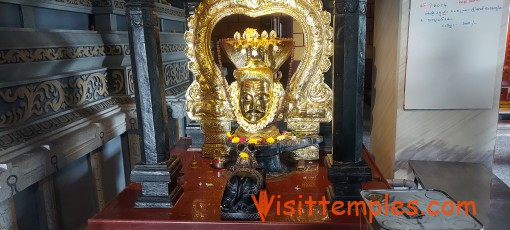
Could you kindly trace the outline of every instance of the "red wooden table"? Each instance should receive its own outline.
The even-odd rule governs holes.
[[[282,177],[266,181],[268,195],[280,195],[280,199],[276,197],[272,207],[265,221],[224,221],[220,219],[220,203],[225,184],[231,172],[224,169],[220,170],[210,167],[211,159],[201,158],[201,151],[187,151],[187,144],[190,140],[182,140],[178,146],[171,150],[171,154],[180,156],[184,166],[181,171],[184,175],[183,194],[174,207],[166,209],[140,209],[134,208],[134,203],[140,191],[141,187],[137,183],[132,183],[111,201],[104,209],[88,220],[88,229],[229,229],[260,229],[261,227],[271,229],[318,229],[360,229],[363,216],[347,215],[333,215],[330,211],[323,216],[322,205],[312,205],[312,215],[308,215],[309,209],[304,203],[310,195],[315,201],[321,200],[329,183],[322,158],[318,161],[306,161],[304,170],[296,171]],[[277,215],[276,202],[280,201],[283,212],[283,203],[292,199],[303,202],[303,208],[305,213],[300,215],[296,212],[292,215]],[[370,159],[368,152],[364,149],[364,157],[372,168],[374,180],[363,185],[364,189],[381,189],[388,188],[388,184],[384,182],[383,178]],[[198,168],[191,168],[190,164],[194,157],[198,164]]]

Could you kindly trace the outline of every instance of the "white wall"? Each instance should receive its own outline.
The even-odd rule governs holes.
[[[403,110],[405,76],[407,53],[407,43],[409,19],[409,0],[388,0],[386,1],[377,1],[375,7],[375,37],[374,41],[375,53],[375,101],[373,108],[372,146],[371,151],[375,156],[376,162],[385,176],[399,178],[410,178],[411,174],[408,168],[408,160],[456,161],[461,162],[479,162],[491,168],[495,143],[499,98],[501,83],[500,78],[498,77],[494,86],[494,105],[493,109],[477,110],[421,110],[407,111]],[[498,62],[493,64],[498,67],[497,76],[502,74],[503,63],[507,24],[501,25],[502,31],[499,45]],[[505,11],[504,15],[508,15],[508,1],[505,1]]]

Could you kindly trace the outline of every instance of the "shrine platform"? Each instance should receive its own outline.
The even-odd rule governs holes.
[[[308,205],[303,204],[310,195],[316,201],[321,200],[329,183],[323,162],[323,158],[326,153],[322,153],[320,161],[306,161],[304,169],[281,177],[267,180],[266,185],[268,196],[275,195],[275,200],[271,209],[264,222],[260,221],[225,221],[220,219],[220,203],[225,185],[230,173],[227,169],[215,169],[210,166],[211,159],[202,158],[200,150],[190,151],[188,147],[190,143],[190,139],[183,139],[171,151],[171,155],[176,155],[181,158],[183,165],[181,172],[184,192],[173,208],[161,209],[146,209],[134,208],[135,201],[141,190],[141,185],[132,182],[119,194],[100,212],[88,220],[88,229],[204,229],[212,230],[217,229],[269,229],[358,229],[366,227],[362,216],[350,215],[333,215],[330,208],[325,216],[322,211],[322,205],[313,205],[312,210],[312,215],[308,215]],[[364,149],[363,156],[372,169],[373,180],[362,185],[364,189],[385,189],[389,187],[370,157],[369,153]],[[298,210],[297,201],[303,201],[302,209],[304,213],[300,215],[297,212],[293,215],[277,215],[276,205],[277,201],[281,201],[281,211],[284,210],[284,202],[289,200],[296,200],[295,208]],[[189,167],[194,158],[198,163],[198,167],[194,168]],[[281,195],[280,200],[276,195]]]

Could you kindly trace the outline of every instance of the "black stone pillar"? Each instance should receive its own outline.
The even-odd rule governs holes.
[[[362,159],[363,96],[365,60],[366,16],[366,10],[367,4],[366,0],[334,0],[328,4],[333,3],[334,40],[333,73],[333,90],[334,94],[332,127],[333,131],[333,153],[325,158],[325,164],[328,170],[328,178],[332,184],[327,192],[328,198],[332,200],[356,200],[360,198],[361,183],[372,179],[370,169]]]
[[[335,49],[333,77],[334,104],[333,133],[333,160],[341,162],[356,162],[361,161],[363,116],[363,93],[365,61],[366,12],[366,1],[360,0],[337,0],[335,3],[334,27],[335,25]]]
[[[126,13],[128,20],[128,31],[131,54],[131,63],[134,75],[135,96],[137,108],[137,117],[141,141],[142,161],[136,165],[131,173],[131,181],[141,183],[142,187],[141,197],[135,202],[135,207],[151,207],[156,208],[173,207],[175,201],[182,193],[182,189],[176,182],[176,175],[182,166],[180,160],[175,157],[168,158],[169,150],[167,125],[168,120],[164,90],[164,79],[162,75],[162,65],[159,36],[159,30],[157,26],[157,21],[154,14],[154,2],[145,0],[126,0]]]

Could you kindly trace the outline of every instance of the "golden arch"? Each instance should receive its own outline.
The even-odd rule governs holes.
[[[322,10],[322,4],[320,0],[205,0],[196,7],[194,14],[188,18],[188,25],[189,29],[185,34],[185,39],[187,44],[186,53],[190,59],[188,66],[196,78],[189,88],[186,94],[188,116],[195,120],[202,120],[202,130],[217,128],[229,129],[224,122],[232,120],[231,106],[228,100],[227,91],[228,84],[215,63],[210,49],[211,45],[211,35],[215,26],[222,18],[234,14],[242,14],[252,17],[256,17],[276,13],[286,14],[294,18],[303,28],[305,49],[303,59],[291,78],[283,113],[290,130],[318,133],[319,122],[329,122],[332,118],[332,91],[324,82],[323,73],[329,69],[331,65],[329,58],[333,53],[333,29],[330,25],[331,21],[330,13]],[[216,137],[217,145],[223,137]],[[206,136],[206,145],[208,137]]]

